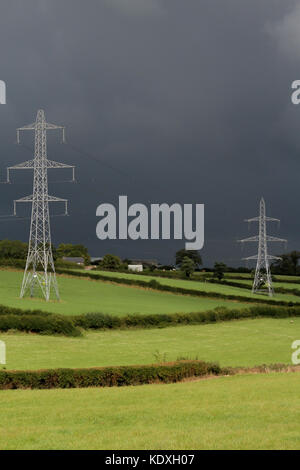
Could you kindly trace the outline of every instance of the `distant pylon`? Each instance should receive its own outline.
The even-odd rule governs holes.
[[[45,119],[45,115],[43,110],[38,110],[35,122],[17,129],[17,142],[20,143],[19,137],[20,131],[31,130],[35,131],[35,146],[33,159],[14,166],[7,169],[7,182],[10,182],[9,177],[9,170],[29,169],[33,169],[34,173],[33,182],[33,194],[14,201],[14,215],[16,215],[16,202],[31,202],[32,206],[29,245],[27,258],[20,295],[21,299],[29,289],[32,298],[34,295],[35,285],[39,286],[46,300],[49,300],[52,288],[54,291],[57,299],[59,300],[59,292],[55,274],[51,241],[49,210],[49,202],[64,202],[65,206],[65,211],[64,215],[67,215],[67,200],[48,195],[48,176],[47,172],[48,168],[71,168],[73,173],[73,182],[74,180],[74,166],[64,164],[53,161],[47,159],[47,130],[58,129],[63,129],[63,143],[65,140],[65,131],[64,127],[47,123]]]
[[[259,225],[259,232],[257,236],[250,237],[245,239],[239,240],[239,242],[258,242],[258,253],[259,254],[242,259],[247,260],[257,260],[255,274],[252,289],[252,293],[267,292],[269,296],[273,296],[274,293],[269,263],[269,260],[278,260],[282,258],[274,256],[268,254],[267,246],[267,242],[286,242],[287,240],[267,235],[266,228],[266,221],[275,221],[280,222],[280,219],[271,218],[266,216],[265,202],[263,198],[261,198],[259,206],[259,216],[251,219],[246,219],[247,222],[252,222],[257,221]]]

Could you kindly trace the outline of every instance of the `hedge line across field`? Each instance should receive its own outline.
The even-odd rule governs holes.
[[[122,366],[97,368],[75,369],[60,369],[29,371],[0,371],[0,389],[17,389],[21,388],[38,389],[65,388],[102,387],[137,385],[155,383],[168,383],[177,382],[190,377],[198,377],[210,375],[220,375],[223,371],[218,364],[208,363],[201,361],[179,361],[174,363],[134,366]]]
[[[212,280],[206,281],[213,284],[227,285],[228,286],[242,288],[250,290],[252,290],[252,285],[248,284],[245,284],[233,281],[229,281],[225,279],[221,281],[210,279]],[[289,294],[295,295],[300,297],[300,289],[295,288],[291,288],[279,287],[276,286],[275,289],[276,293]],[[273,277],[273,282],[275,282],[274,279]]]
[[[99,330],[137,328],[162,328],[171,326],[204,324],[241,319],[246,319],[263,317],[280,318],[296,317],[300,315],[300,307],[274,307],[266,305],[259,305],[245,309],[229,309],[225,307],[218,307],[213,310],[205,312],[178,313],[170,314],[151,314],[147,315],[131,314],[124,316],[116,316],[108,314],[98,313],[90,313],[65,317],[66,316],[53,314],[48,312],[30,311],[23,311],[19,309],[10,309],[0,305],[0,331],[5,332],[11,330],[15,330],[49,335],[58,334],[69,336],[81,336],[81,329],[95,329]]]
[[[209,363],[198,360],[182,360],[171,363],[165,363],[149,365],[129,366],[119,366],[96,368],[74,369],[59,369],[16,371],[8,371],[4,370],[0,371],[0,390],[15,389],[25,389],[80,388],[95,387],[132,386],[157,383],[175,383],[190,378],[231,375],[246,373],[292,372],[299,372],[299,366],[294,366],[283,364],[276,364],[256,366],[251,368],[247,367],[227,367],[221,368],[217,363]]]
[[[295,317],[300,316],[300,307],[273,307],[264,305],[242,309],[229,309],[225,307],[218,307],[213,310],[205,312],[178,313],[170,314],[154,314],[144,315],[132,314],[120,317],[107,314],[95,313],[89,313],[70,317],[73,321],[75,326],[85,329],[107,329],[138,328],[164,327],[182,325],[204,324],[241,319],[246,319],[262,317],[283,318]]]
[[[51,335],[56,334],[67,336],[81,336],[81,331],[75,326],[74,322],[67,317],[62,315],[53,314],[49,312],[45,312],[40,310],[24,310],[0,305],[0,331],[5,332],[13,330],[28,332]]]
[[[122,278],[111,276],[105,276],[97,273],[97,274],[90,272],[78,272],[62,269],[56,269],[56,273],[65,274],[72,276],[84,277],[96,280],[118,283],[118,284],[133,285],[145,288],[149,288],[154,290],[165,291],[178,294],[195,296],[199,297],[218,298],[229,300],[236,300],[244,302],[265,304],[281,306],[293,306],[300,305],[300,302],[281,301],[271,300],[263,297],[259,299],[240,295],[229,294],[225,294],[217,292],[209,292],[172,286],[161,284],[157,280],[153,279],[149,281],[145,281],[136,279]]]
[[[8,315],[0,315],[0,331],[5,332],[12,330],[49,335],[60,335],[76,337],[81,335],[81,331],[75,326],[73,322],[62,316],[54,315],[47,316],[31,315]]]

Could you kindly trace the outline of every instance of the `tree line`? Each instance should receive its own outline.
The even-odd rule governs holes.
[[[160,269],[169,270],[174,269],[175,265],[181,271],[183,276],[189,278],[196,270],[200,270],[203,264],[201,256],[198,251],[181,249],[176,252],[175,257],[175,264],[173,265],[160,266]],[[293,251],[280,255],[280,259],[275,261],[271,266],[271,271],[273,274],[294,275],[300,275],[300,265],[299,267],[300,251]],[[82,244],[61,243],[56,247],[52,244],[53,257],[55,261],[67,257],[82,257],[86,265],[90,264],[91,259],[87,248]],[[5,239],[0,241],[0,259],[25,260],[27,256],[28,247],[28,243],[17,240],[11,240]],[[128,264],[132,262],[128,259],[122,259],[116,255],[112,254],[105,254],[99,266],[105,269],[116,270],[127,269]],[[250,269],[241,267],[235,268],[228,266],[222,262],[216,262],[213,269],[202,268],[205,271],[212,271],[215,277],[219,280],[223,278],[225,272],[246,272],[251,273]],[[154,266],[148,268],[154,270]]]

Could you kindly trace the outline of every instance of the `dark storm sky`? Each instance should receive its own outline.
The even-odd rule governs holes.
[[[184,245],[179,241],[101,241],[96,238],[96,207],[102,202],[117,203],[118,195],[127,194],[130,203],[205,203],[205,244],[201,253],[206,265],[222,260],[231,265],[239,265],[241,256],[255,253],[255,246],[250,246],[242,253],[235,239],[255,234],[256,226],[250,233],[243,219],[257,215],[260,196],[265,196],[269,216],[281,218],[281,228],[270,227],[270,234],[288,238],[288,249],[300,249],[300,185],[300,107],[291,104],[291,82],[300,78],[300,2],[292,0],[126,0],[2,0],[0,16],[0,78],[7,84],[7,105],[0,105],[0,178],[5,179],[5,168],[31,158],[32,135],[23,136],[26,147],[15,145],[15,128],[34,121],[37,109],[44,108],[48,122],[66,125],[68,145],[60,146],[58,134],[49,136],[48,156],[52,159],[76,165],[78,184],[50,183],[50,194],[70,199],[70,216],[51,219],[53,244],[62,242],[85,243],[94,257],[110,252],[126,257],[157,258],[163,262],[172,262],[175,251]],[[0,213],[6,215],[12,212],[12,200],[32,193],[30,173],[20,172],[13,177],[14,185],[0,185],[1,196]],[[29,220],[8,220],[2,217],[0,238],[28,240]],[[49,180],[65,180],[68,175],[52,173]],[[282,247],[273,246],[273,253],[282,252]],[[21,207],[19,214],[30,214]]]

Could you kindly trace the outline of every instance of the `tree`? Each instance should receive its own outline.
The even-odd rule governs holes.
[[[103,268],[108,269],[116,270],[121,268],[122,264],[121,260],[118,256],[110,254],[106,254],[103,258],[101,265]]]
[[[57,247],[56,254],[58,258],[67,257],[83,257],[85,261],[85,263],[89,263],[90,261],[90,257],[88,251],[88,250],[84,245],[80,244],[74,245],[70,243],[66,244],[62,243]]]
[[[180,268],[183,273],[184,273],[185,277],[188,277],[188,279],[193,272],[194,272],[195,268],[195,262],[190,258],[186,256],[182,259]]]
[[[195,268],[198,268],[201,264],[202,266],[202,259],[198,251],[196,250],[188,250],[182,249],[176,252],[176,265],[181,266],[183,259],[186,257],[190,259],[194,262]]]
[[[0,258],[26,259],[27,255],[28,248],[28,244],[27,243],[16,240],[10,240],[6,239],[0,241]]]
[[[281,255],[280,256],[281,259],[272,264],[271,267],[273,273],[278,274],[295,275],[299,274],[299,271],[298,262],[300,258],[300,252],[298,251],[292,251],[292,252]]]
[[[225,271],[226,273],[227,268],[226,264],[225,264],[221,262],[216,262],[214,265],[214,272],[213,276],[217,278],[218,280],[222,280],[224,276]]]

